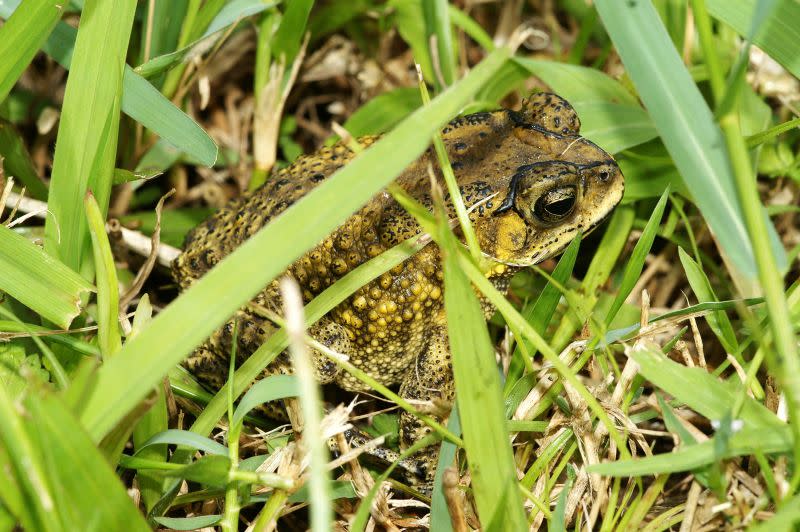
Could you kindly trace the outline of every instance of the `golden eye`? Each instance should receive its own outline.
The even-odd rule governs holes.
[[[559,222],[571,214],[576,203],[577,193],[576,187],[572,186],[566,186],[549,190],[539,197],[534,204],[533,209],[533,214],[541,221],[546,224],[554,224]]]

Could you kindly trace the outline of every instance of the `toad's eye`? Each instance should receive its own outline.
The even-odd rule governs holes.
[[[559,222],[572,213],[576,202],[577,192],[576,187],[572,186],[564,186],[547,191],[537,199],[533,207],[533,213],[538,219],[546,224],[554,224]]]

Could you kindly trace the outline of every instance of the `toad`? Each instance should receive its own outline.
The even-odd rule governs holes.
[[[460,190],[486,262],[486,275],[498,289],[505,291],[514,272],[560,253],[578,233],[589,232],[607,217],[623,196],[623,177],[613,157],[579,134],[580,122],[571,104],[555,94],[540,93],[523,102],[522,109],[475,113],[454,119],[441,132]],[[386,386],[399,386],[400,395],[409,400],[454,399],[454,389],[448,345],[440,252],[436,244],[429,244],[405,262],[362,287],[309,329],[310,336],[349,358],[350,362]],[[183,252],[173,264],[174,278],[185,289],[243,242],[357,155],[341,142],[299,159],[277,172],[260,188],[235,199],[188,234]],[[289,267],[286,273],[299,283],[305,304],[354,268],[422,231],[418,224],[388,193],[380,192],[324,240]],[[271,322],[245,307],[186,360],[187,369],[216,390],[227,380],[234,324],[238,323],[238,355],[244,358],[255,351],[275,329]],[[395,183],[428,209],[433,208],[429,167],[438,168],[436,155],[430,148],[398,177]],[[316,374],[321,384],[332,383],[352,392],[368,391],[365,385],[320,354],[313,352]],[[400,421],[400,447],[407,448],[430,430],[413,416],[403,412]],[[258,305],[279,313],[282,304],[277,281],[273,281],[253,301]],[[433,478],[435,451],[429,451],[419,463],[417,474],[427,483]],[[268,374],[292,372],[288,356],[284,352],[264,372]],[[365,148],[377,140],[378,136],[358,139]],[[445,197],[450,216],[454,216],[452,203]],[[441,171],[436,177],[444,189]],[[487,318],[493,310],[485,303]]]

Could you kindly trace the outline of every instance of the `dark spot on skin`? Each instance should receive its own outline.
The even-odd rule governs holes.
[[[464,167],[463,163],[456,161],[451,164],[452,169],[455,170],[460,170]]]
[[[468,145],[462,142],[458,142],[454,144],[454,148],[458,151],[462,151],[466,149]]]
[[[488,133],[482,131],[478,133],[479,138],[486,138],[488,135]]]
[[[321,173],[316,173],[312,175],[310,179],[314,182],[319,182],[325,179],[325,175]]]

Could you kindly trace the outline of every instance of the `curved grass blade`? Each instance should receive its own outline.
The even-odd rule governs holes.
[[[607,30],[613,41],[652,118],[661,137],[689,189],[724,253],[744,276],[752,280],[758,275],[752,246],[743,219],[743,211],[735,193],[734,181],[723,136],[701,94],[681,60],[655,10],[650,2],[618,2],[611,0],[597,0],[596,5]],[[773,252],[785,268],[785,255],[782,248],[773,245]],[[774,228],[769,225],[773,243],[777,243]]]
[[[4,390],[0,390],[0,409],[4,410],[0,418],[0,425],[14,422],[15,418],[22,423],[15,433],[0,429],[0,438],[20,436],[19,430],[24,431],[24,441],[28,446],[28,462],[16,457],[12,462],[28,464],[22,475],[29,478],[36,489],[30,494],[35,500],[27,508],[43,508],[48,514],[43,527],[32,526],[30,530],[117,530],[146,531],[150,530],[109,463],[87,436],[61,398],[51,393],[29,393],[24,400],[25,415],[36,420],[35,424],[22,420],[16,408],[6,411],[7,403]],[[47,479],[37,478],[33,474],[43,474]]]
[[[134,72],[146,78],[153,77],[167,70],[179,62],[185,61],[192,57],[209,49],[222,34],[222,32],[243,19],[275,6],[278,2],[267,2],[263,0],[234,0],[223,7],[200,38],[176,51],[157,56],[134,68]]]
[[[137,453],[146,448],[154,445],[171,444],[183,446],[202,451],[208,454],[224,456],[228,456],[228,448],[213,440],[201,436],[193,432],[189,431],[175,429],[171,429],[157,434],[153,436],[145,442],[137,449]]]
[[[242,422],[247,414],[258,405],[289,397],[296,397],[299,393],[299,389],[297,378],[291,375],[274,375],[257,381],[245,394],[235,410],[231,424],[236,425]]]

